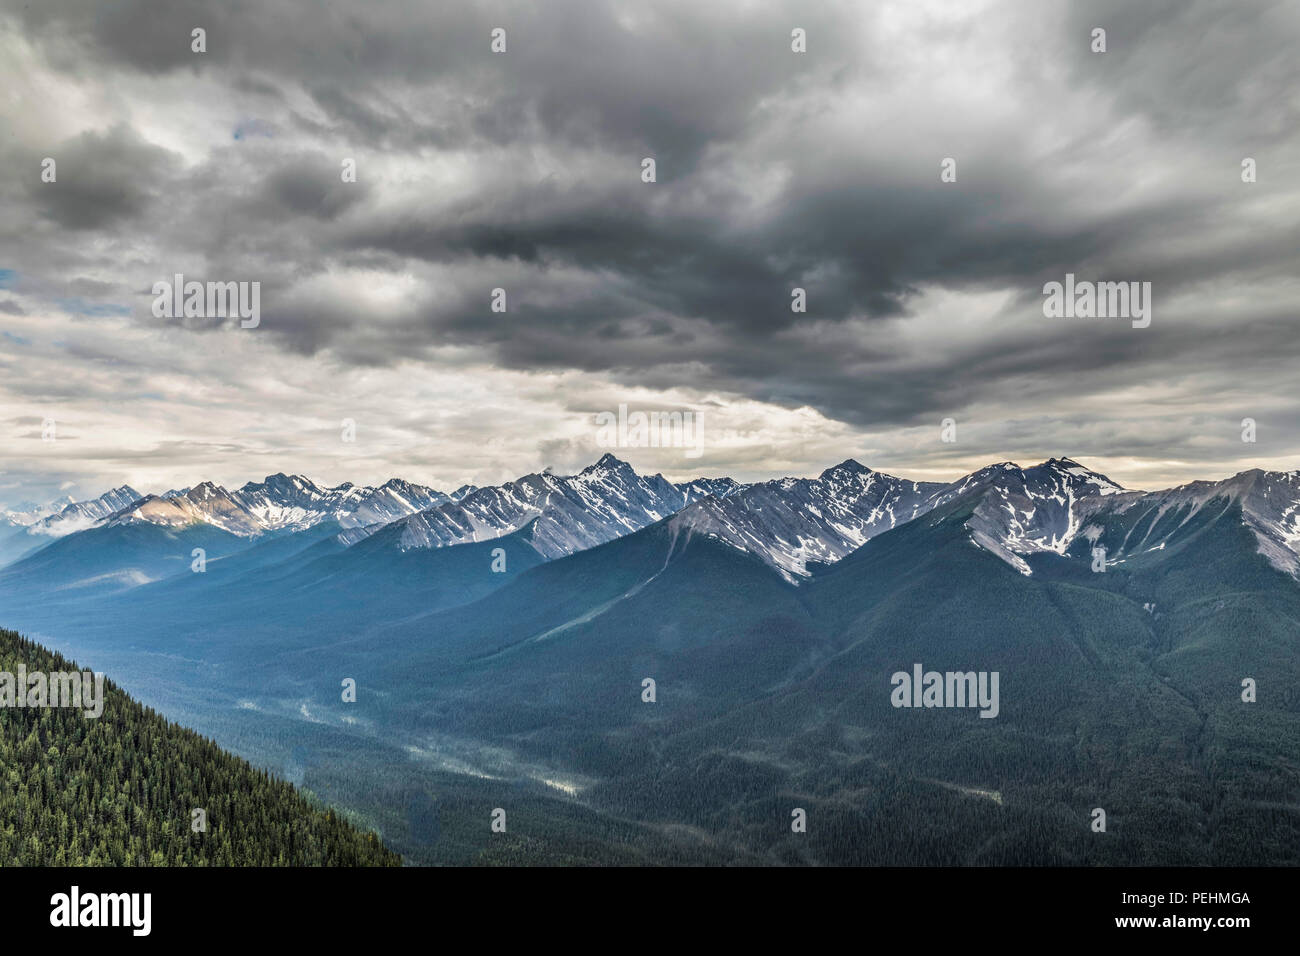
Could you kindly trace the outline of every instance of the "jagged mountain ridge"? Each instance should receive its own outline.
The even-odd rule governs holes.
[[[1259,545],[1258,550],[1274,568],[1300,579],[1300,470],[1289,472],[1270,472],[1253,468],[1220,482],[1198,481],[1166,490],[1151,492],[1130,492],[1107,499],[1081,502],[1078,533],[1090,541],[1100,541],[1107,546],[1107,562],[1122,562],[1135,555],[1161,550],[1213,502],[1240,507],[1242,522],[1252,531]],[[1125,532],[1121,538],[1105,533],[1118,526]]]
[[[140,498],[139,492],[127,485],[122,485],[92,499],[78,502],[64,497],[46,505],[24,506],[12,511],[6,511],[0,521],[0,566],[21,558],[54,540],[92,527]]]
[[[88,528],[125,508],[142,497],[136,490],[124,484],[92,499],[71,503],[54,513],[41,518],[27,526],[28,534],[50,537],[58,537]]]
[[[399,552],[496,539],[528,526],[529,546],[547,560],[586,548],[652,524],[706,494],[727,495],[741,486],[730,478],[700,478],[679,487],[660,476],[640,476],[626,463],[609,454],[576,475],[533,474],[503,485],[483,488],[466,485],[449,494],[397,478],[377,487],[344,484],[326,488],[300,475],[275,474],[232,490],[210,481],[156,495],[141,495],[131,489],[102,497],[116,507],[98,507],[101,517],[79,529],[153,525],[175,532],[206,526],[250,541],[267,534],[296,534],[328,522],[341,527],[336,540],[346,548],[381,531],[378,544],[388,543]],[[0,565],[22,559],[43,541],[0,554]]]
[[[296,531],[334,520],[344,529],[337,538],[346,547],[368,537],[402,552],[493,540],[527,527],[529,545],[547,560],[584,550],[671,517],[675,529],[711,535],[764,561],[792,583],[809,577],[809,565],[831,565],[879,534],[953,502],[969,499],[973,510],[966,524],[972,542],[1028,576],[1034,554],[1068,555],[1080,538],[1096,541],[1107,527],[1132,526],[1109,558],[1123,561],[1126,552],[1156,548],[1168,531],[1162,522],[1171,511],[1189,517],[1215,498],[1236,502],[1272,566],[1300,578],[1300,473],[1249,471],[1219,482],[1204,481],[1156,492],[1132,491],[1066,457],[1023,468],[1012,462],[994,463],[952,482],[917,482],[877,472],[849,458],[814,478],[784,478],[744,485],[730,478],[699,478],[675,484],[659,475],[643,476],[609,453],[575,475],[531,474],[496,487],[465,486],[450,494],[395,478],[378,487],[345,484],[326,489],[303,477],[277,474],[230,491],[210,482],[156,496],[140,496],[127,485],[39,520],[42,533],[116,523],[144,522],[175,528],[204,523],[247,539],[272,531]],[[93,520],[89,517],[125,502],[125,507]]]
[[[679,527],[716,536],[758,556],[792,582],[809,575],[808,563],[832,564],[873,537],[949,503],[968,496],[980,499],[967,526],[974,542],[1026,574],[1030,571],[1022,555],[1045,551],[1063,554],[1079,530],[1078,502],[1091,497],[1104,497],[1124,492],[1120,485],[1066,457],[1024,469],[1009,461],[990,465],[950,483],[914,482],[877,472],[850,459],[824,472],[816,479],[783,479],[749,486],[723,500],[703,500],[677,517]]]
[[[673,517],[676,529],[707,534],[759,557],[793,583],[809,576],[808,563],[832,564],[877,535],[953,502],[968,500],[973,510],[965,525],[971,541],[1025,575],[1033,574],[1028,558],[1040,554],[1069,555],[1076,542],[1097,540],[1106,526],[1120,519],[1147,529],[1140,542],[1147,551],[1164,546],[1160,541],[1212,500],[1240,503],[1244,521],[1259,542],[1259,550],[1275,568],[1300,579],[1300,472],[1267,472],[1256,469],[1217,482],[1203,481],[1158,492],[1131,491],[1069,458],[1055,458],[1025,469],[1010,461],[989,465],[951,483],[915,483],[876,472],[851,460],[823,473],[818,479],[784,479],[747,486],[724,499],[704,498]],[[1160,517],[1177,510],[1182,520],[1151,537]],[[1107,561],[1123,561],[1124,547],[1111,550]]]
[[[1025,574],[1032,573],[1024,556],[1047,551],[1063,556],[1080,532],[1080,503],[1092,499],[1100,501],[1125,492],[1123,488],[1105,476],[1089,470],[1068,458],[1054,459],[1024,470],[1010,461],[987,466],[933,496],[929,506],[938,507],[968,495],[977,496],[980,501],[967,525],[973,541]]]
[[[830,564],[856,549],[876,534],[910,520],[932,507],[928,503],[944,486],[938,483],[920,483],[876,472],[851,459],[824,471],[817,479],[786,478],[745,486],[721,498],[709,495],[682,512],[673,523],[677,529],[714,535],[734,546],[757,555],[791,581],[808,574],[807,563]]]
[[[571,477],[538,472],[499,486],[480,488],[455,501],[447,502],[389,524],[380,529],[355,529],[340,536],[348,544],[372,533],[383,536],[401,550],[442,547],[494,539],[513,532],[533,521],[530,543],[543,557],[553,558],[583,550],[647,526],[672,515],[692,501],[716,491],[727,493],[737,484],[729,479],[702,479],[676,486],[659,475],[641,476],[628,464],[608,453],[597,462]]]
[[[268,476],[263,482],[250,482],[233,491],[207,481],[188,489],[170,491],[160,496],[148,495],[106,518],[105,525],[142,521],[176,528],[197,522],[210,524],[235,534],[250,537],[270,531],[303,530],[330,519],[345,527],[383,524],[450,499],[444,493],[400,479],[392,479],[378,487],[358,486],[348,483],[324,489],[305,477],[280,474]]]
[[[1106,564],[1122,563],[1139,554],[1162,550],[1213,501],[1223,508],[1240,507],[1242,522],[1254,533],[1259,552],[1276,569],[1300,579],[1300,471],[1274,472],[1252,469],[1219,481],[1199,481],[1169,489],[1149,492],[1126,490],[1106,477],[1064,457],[1025,469],[1008,462],[983,469],[935,497],[934,507],[968,495],[979,500],[967,524],[972,540],[1027,576],[1033,572],[1026,558],[1047,553],[1065,556],[1073,551],[1087,555],[1094,542],[1106,546]]]

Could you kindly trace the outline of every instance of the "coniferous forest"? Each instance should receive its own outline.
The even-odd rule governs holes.
[[[402,860],[370,832],[363,832],[331,810],[315,806],[289,784],[220,749],[214,742],[166,720],[105,680],[103,715],[88,719],[81,709],[64,707],[0,708],[0,865],[225,866],[398,866]],[[0,671],[15,672],[18,665],[47,673],[80,670],[74,663],[13,632],[0,630]],[[206,811],[206,832],[193,832],[193,810]]]

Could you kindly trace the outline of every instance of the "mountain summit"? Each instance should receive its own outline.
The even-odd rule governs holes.
[[[102,526],[144,524],[173,529],[207,526],[241,538],[295,533],[333,522],[338,545],[346,548],[373,536],[375,547],[404,552],[489,541],[519,532],[543,561],[589,549],[671,517],[676,530],[709,535],[759,558],[792,583],[809,577],[816,566],[833,564],[877,536],[937,509],[967,508],[964,524],[972,542],[1028,576],[1034,555],[1064,555],[1105,545],[1112,561],[1128,560],[1137,544],[1155,548],[1172,533],[1167,515],[1198,516],[1213,502],[1238,504],[1263,553],[1276,568],[1300,577],[1300,474],[1252,470],[1219,482],[1198,482],[1161,492],[1134,492],[1069,457],[1058,457],[1025,468],[1011,461],[993,463],[951,482],[917,482],[878,472],[850,457],[811,478],[782,478],[745,485],[727,477],[699,478],[674,485],[660,474],[644,476],[611,452],[574,474],[533,473],[495,487],[465,486],[450,494],[394,477],[378,487],[343,484],[324,488],[304,476],[278,473],[231,491],[209,481],[161,496],[144,496],[124,485],[90,501],[68,504],[56,513],[0,534],[0,560],[14,561],[52,539]],[[1137,533],[1110,540],[1120,527]]]

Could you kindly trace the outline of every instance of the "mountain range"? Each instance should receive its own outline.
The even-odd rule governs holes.
[[[1300,472],[1255,471],[1155,492],[1130,490],[1066,457],[1027,467],[1001,461],[950,482],[913,482],[847,460],[814,477],[747,483],[708,477],[675,484],[608,455],[574,475],[540,474],[448,495],[408,483],[328,488],[284,474],[230,492],[209,484],[134,500],[0,568],[0,620],[111,672],[140,700],[341,806],[385,822],[383,838],[414,862],[466,862],[494,852],[474,808],[510,805],[524,814],[526,862],[1238,864],[1300,861]],[[891,676],[922,665],[928,670],[1001,674],[1001,705],[994,720],[960,709],[899,709],[891,704]],[[788,828],[792,806],[813,820],[802,839]],[[1090,830],[1090,813],[1100,806],[1110,817],[1109,836]],[[357,681],[355,705],[338,695],[344,677]]]
[[[87,529],[119,512],[140,498],[140,494],[126,484],[92,499],[78,502],[65,497],[44,505],[27,505],[0,513],[0,564],[7,563],[41,547],[50,540]]]
[[[253,541],[325,527],[344,550],[374,536],[373,549],[405,552],[496,540],[528,528],[523,540],[543,561],[570,555],[674,516],[674,527],[711,536],[760,558],[792,583],[808,576],[808,564],[831,565],[877,535],[966,496],[980,501],[968,525],[971,541],[1028,575],[1027,555],[1042,553],[1066,555],[1081,538],[1108,548],[1109,562],[1126,561],[1135,551],[1162,548],[1171,513],[1183,522],[1213,500],[1241,501],[1243,516],[1271,565],[1300,576],[1300,472],[1247,471],[1220,482],[1203,481],[1157,492],[1131,491],[1065,457],[1027,468],[1008,462],[990,465],[950,483],[915,482],[876,471],[849,459],[813,478],[784,478],[744,485],[729,478],[702,478],[675,484],[658,475],[640,476],[626,463],[609,454],[571,477],[537,472],[496,487],[464,487],[450,494],[397,478],[378,486],[319,486],[303,476],[276,474],[231,491],[209,481],[161,495],[141,495],[125,484],[91,500],[7,513],[6,565],[56,540],[87,531],[144,526],[192,534],[200,527]],[[1119,542],[1101,533],[1116,526],[1130,529]],[[156,579],[143,571],[120,579],[134,582]],[[243,549],[223,542],[223,554]]]

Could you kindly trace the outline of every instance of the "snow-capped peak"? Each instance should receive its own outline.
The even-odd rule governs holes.
[[[98,522],[128,506],[142,497],[136,490],[124,484],[93,499],[71,503],[58,512],[41,519],[26,528],[29,534],[53,537],[60,537],[92,527]]]

